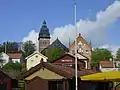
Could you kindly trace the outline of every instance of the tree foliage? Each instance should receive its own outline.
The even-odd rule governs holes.
[[[20,63],[16,62],[17,63],[10,62],[8,63],[1,68],[5,71],[20,71],[21,73],[22,69],[22,65]]]
[[[50,62],[64,55],[65,53],[64,49],[60,48],[48,48],[42,53],[46,56],[47,56]]]
[[[109,50],[105,49],[102,48],[102,49],[97,48],[93,50],[92,53],[92,65],[94,66],[98,66],[100,61],[103,60],[110,60],[108,59],[113,58],[112,54]]]
[[[0,44],[0,52],[5,52],[6,49],[6,53],[14,53],[19,52],[19,43],[15,42],[7,42],[9,41],[5,42],[2,44]]]
[[[24,42],[22,46],[23,56],[26,57],[33,53],[36,49],[36,48],[35,44],[31,41],[28,41]]]
[[[120,48],[119,48],[116,53],[116,60],[119,60],[120,62]]]

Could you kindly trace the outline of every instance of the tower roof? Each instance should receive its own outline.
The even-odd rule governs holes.
[[[42,26],[40,30],[38,40],[41,38],[50,38],[49,28],[48,30],[45,19],[42,24]]]
[[[50,46],[50,47],[55,48],[60,48],[67,49],[67,47],[61,43],[59,39],[57,38]]]

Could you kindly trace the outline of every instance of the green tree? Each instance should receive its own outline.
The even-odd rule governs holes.
[[[92,66],[98,66],[100,61],[103,60],[110,60],[108,59],[113,58],[112,54],[109,50],[105,49],[102,48],[102,49],[97,48],[93,50],[92,53],[92,63],[91,61]]]
[[[116,53],[116,60],[119,60],[120,62],[120,48],[119,48]]]
[[[1,68],[5,71],[17,71],[21,72],[22,70],[22,65],[20,63],[16,62],[17,63],[10,62],[8,63]]]
[[[45,56],[47,56],[50,62],[64,55],[65,53],[64,49],[60,48],[48,48],[43,52]]]
[[[9,41],[5,42],[4,43],[0,45],[0,52],[5,52],[6,50],[6,53],[14,53],[19,52],[18,47],[19,49],[19,44],[16,42],[7,42]]]
[[[36,49],[34,48],[36,48],[35,44],[31,41],[27,41],[23,43],[22,48],[23,56],[26,57],[33,53]]]

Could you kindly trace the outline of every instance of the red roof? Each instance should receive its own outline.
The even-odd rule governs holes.
[[[16,59],[20,59],[22,55],[22,53],[11,53],[7,54],[9,56],[9,58]]]
[[[100,63],[101,67],[108,68],[113,68],[114,66],[113,67],[113,62],[111,61],[100,61]]]

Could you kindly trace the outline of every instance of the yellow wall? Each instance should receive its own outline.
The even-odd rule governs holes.
[[[62,79],[63,77],[53,72],[52,72],[49,70],[45,68],[43,69],[45,70],[41,69],[38,71],[34,73],[26,78],[24,79],[29,80],[30,80],[35,77],[38,76],[44,79]]]
[[[28,70],[33,67],[40,63],[41,58],[43,58],[43,61],[46,62],[47,62],[47,58],[44,57],[37,53],[35,54],[29,58],[27,59],[27,63],[26,67],[27,65],[27,70]],[[36,57],[37,56],[39,57]]]

